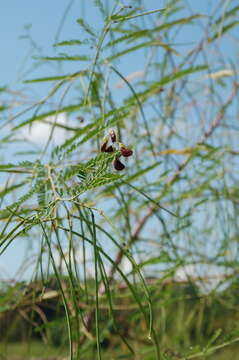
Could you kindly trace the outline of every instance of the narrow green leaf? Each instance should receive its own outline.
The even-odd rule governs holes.
[[[107,43],[105,47],[110,47],[114,45],[118,44],[124,41],[130,42],[134,41],[139,38],[146,37],[152,38],[152,34],[159,33],[164,30],[168,29],[177,25],[189,24],[195,19],[203,17],[204,16],[200,14],[196,14],[194,15],[189,17],[181,18],[171,22],[165,23],[161,25],[149,29],[145,29],[134,31],[131,30],[133,29],[126,30],[127,34],[114,40]]]
[[[85,55],[79,56],[80,55],[70,56],[66,54],[62,54],[58,56],[49,57],[51,56],[48,56],[39,58],[40,60],[47,61],[86,61],[91,59],[89,57]]]
[[[95,188],[118,181],[119,180],[124,176],[122,175],[110,173],[107,173],[101,176],[96,176],[94,180],[88,185],[87,186],[87,190]]]
[[[142,268],[146,266],[147,265],[152,265],[160,263],[168,263],[172,260],[171,259],[168,253],[164,251],[159,255],[161,256],[151,257],[150,259],[143,261],[142,262],[138,264],[139,268]]]
[[[144,91],[140,93],[137,93],[137,96],[142,100],[144,100],[148,98],[148,97],[158,93],[159,89],[163,86],[174,81],[187,76],[196,72],[198,72],[203,71],[208,69],[208,65],[197,65],[199,66],[192,67],[186,68],[188,69],[181,70],[166,76],[163,78],[158,82],[153,83],[149,88]],[[134,97],[132,96],[125,101],[130,102],[134,101]]]
[[[87,33],[94,37],[96,36],[96,35],[91,26],[89,26],[83,18],[78,18],[76,21]]]
[[[104,129],[113,125],[117,122],[117,119],[108,123],[107,126],[101,127],[99,126],[101,125],[103,120],[106,120],[111,117],[116,116],[120,119],[121,121],[123,117],[128,116],[126,115],[130,112],[127,112],[128,105],[125,105],[119,108],[115,109],[114,109],[105,114],[104,116],[97,119],[93,122],[80,129],[71,137],[64,142],[58,150],[62,150],[66,148],[72,144],[72,151],[82,143],[80,142],[76,144],[73,144],[79,137],[85,133],[88,132],[88,134],[83,142],[87,141],[87,136],[91,137],[97,134],[97,132],[89,132],[92,128],[96,127],[96,129],[99,133],[103,131]],[[123,112],[121,111],[125,111],[120,118],[119,118],[119,114]]]
[[[210,43],[217,39],[218,38],[222,37],[222,35],[223,35],[230,30],[235,27],[239,25],[239,21],[235,21],[223,27],[216,32],[213,36],[208,38],[208,42]]]
[[[161,162],[157,162],[149,166],[138,171],[132,175],[126,178],[125,181],[125,182],[129,183],[134,180],[140,177],[141,177],[161,164]],[[112,192],[114,190],[115,186],[110,186],[103,190],[107,193],[108,193]],[[122,182],[117,184],[117,188],[125,184]]]
[[[17,184],[7,187],[0,191],[0,198],[3,198],[6,194],[10,193],[26,184],[27,183],[24,182]]]
[[[16,130],[24,126],[31,124],[32,122],[40,120],[50,116],[59,115],[57,114],[62,113],[67,112],[67,113],[76,111],[83,107],[84,106],[83,102],[82,104],[78,104],[70,105],[60,108],[56,110],[49,111],[39,115],[37,115],[29,119],[14,127],[13,130]]]
[[[107,61],[111,61],[117,58],[129,53],[145,47],[155,46],[162,47],[166,50],[178,55],[177,51],[172,48],[167,44],[164,43],[160,40],[156,40],[154,41],[144,42],[140,44],[134,46],[130,48],[126,49],[111,56],[107,58]]]
[[[96,127],[98,128],[94,129],[87,134],[79,143],[79,145],[84,143],[93,137],[103,132],[104,130],[113,126],[129,115],[129,112],[119,115],[111,120],[105,125],[101,127]]]
[[[85,41],[77,40],[68,40],[60,42],[59,42],[53,45],[53,46],[57,47],[58,46],[68,46],[77,45],[81,45],[86,43]]]
[[[235,16],[239,10],[239,5],[238,5],[233,8],[222,14],[223,15],[219,17],[213,24],[213,26],[217,26],[224,22],[229,18]]]
[[[34,163],[29,161],[23,161],[16,164],[11,163],[5,164],[0,164],[0,172],[8,172],[12,170],[14,172],[27,172],[24,170],[30,169],[36,167],[37,163],[35,161]]]
[[[165,11],[165,8],[160,8],[162,9],[158,9],[150,11],[135,15],[129,16],[119,16],[115,15],[110,18],[115,22],[119,22],[127,20],[129,20],[139,17],[147,15],[150,15],[158,12],[162,12]]]
[[[45,77],[33,79],[23,81],[25,82],[23,83],[27,83],[44,82],[56,81],[63,80],[72,80],[76,78],[80,77],[86,74],[87,72],[87,70],[84,70],[76,73],[63,75],[59,76]]]

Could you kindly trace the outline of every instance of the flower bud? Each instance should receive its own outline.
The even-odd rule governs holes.
[[[110,134],[111,139],[113,143],[116,142],[117,136],[116,138],[116,134],[114,130],[111,130],[109,134]]]
[[[102,144],[101,145],[101,149],[100,147],[101,152],[106,152],[106,150],[109,138],[108,137],[107,135],[103,140]]]
[[[123,170],[125,167],[123,163],[121,163],[121,161],[117,158],[116,157],[113,163],[115,169],[119,171]]]
[[[120,149],[122,156],[127,157],[132,156],[133,152],[132,150],[123,146],[122,145]]]

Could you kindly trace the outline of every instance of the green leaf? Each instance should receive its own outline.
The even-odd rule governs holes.
[[[101,176],[97,176],[88,184],[87,185],[87,190],[95,188],[120,180],[123,176],[123,175],[108,173],[105,174]]]
[[[126,178],[125,181],[125,182],[121,182],[122,183],[117,184],[117,188],[123,185],[125,185],[125,183],[126,182],[128,183],[129,183],[134,180],[141,177],[161,164],[161,162],[157,162],[145,168],[141,169],[132,175]],[[106,194],[112,192],[114,190],[114,186],[110,186],[105,189]]]
[[[125,117],[126,117],[129,112],[127,110],[129,105],[123,105],[125,106],[115,109],[114,109],[105,114],[91,123],[80,129],[70,138],[65,141],[61,146],[52,151],[55,152],[59,153],[64,149],[72,145],[72,146],[69,150],[68,148],[68,153],[74,151],[78,146],[94,136],[95,135],[102,132],[105,129],[111,126],[112,126],[119,121],[120,121]],[[81,141],[74,144],[73,144],[75,140],[77,140],[80,136],[84,134],[84,133],[88,133],[85,138]],[[107,125],[101,126],[100,125],[109,118],[115,116],[115,117],[112,121],[108,121]],[[91,130],[91,129],[95,127],[97,129]]]
[[[53,46],[57,47],[58,46],[66,46],[79,45],[86,44],[86,41],[76,40],[67,40],[65,41],[59,42],[53,45]]]
[[[89,26],[83,18],[78,18],[76,21],[87,33],[94,37],[96,37],[96,35],[92,28],[92,27]]]
[[[81,55],[75,55],[70,56],[66,54],[62,54],[58,56],[51,56],[53,57],[48,56],[39,58],[38,59],[45,61],[85,61],[90,60],[90,57],[89,57],[85,55],[79,56]]]
[[[23,161],[16,164],[11,163],[5,164],[0,164],[0,172],[15,172],[24,173],[31,172],[31,169],[36,167],[37,165],[38,167],[38,163],[34,162],[27,161]]]
[[[6,194],[10,193],[26,184],[26,182],[22,182],[22,183],[17,184],[7,187],[0,191],[0,198],[3,198]]]
[[[152,35],[156,33],[160,33],[160,31],[168,29],[177,25],[189,24],[195,19],[203,17],[204,16],[200,14],[196,14],[194,15],[189,17],[181,18],[171,22],[165,23],[161,25],[149,29],[145,29],[134,31],[132,31],[132,29],[127,30],[128,34],[121,37],[107,43],[105,47],[110,47],[113,45],[115,45],[125,41],[132,42],[139,38],[146,37],[148,37],[152,39]]]
[[[91,159],[85,164],[78,164],[78,165],[66,170],[63,176],[64,180],[69,179],[76,174],[80,180],[80,184],[74,187],[73,192],[82,193],[88,190],[107,184],[114,182],[122,178],[122,175],[108,172],[108,169],[112,162],[116,154],[114,153],[99,153],[95,158]]]
[[[165,30],[177,25],[189,24],[194,20],[198,18],[205,17],[205,15],[200,14],[196,14],[191,16],[178,19],[171,22],[165,23],[156,27],[154,28],[156,29],[151,29],[151,31],[155,31],[159,32],[163,30]]]
[[[26,120],[20,124],[14,127],[13,130],[16,130],[22,127],[30,124],[33,122],[38,121],[47,117],[56,115],[56,116],[60,113],[62,113],[67,112],[67,113],[76,111],[86,105],[82,103],[80,104],[76,104],[70,105],[60,108],[59,109],[46,112],[39,115],[34,116],[31,118]]]
[[[140,101],[145,100],[149,97],[153,95],[158,93],[159,89],[163,86],[174,81],[187,76],[196,72],[200,72],[208,69],[208,65],[199,65],[194,67],[190,67],[186,69],[177,71],[174,73],[168,75],[163,78],[158,82],[153,83],[149,88],[142,92],[138,93],[137,92],[137,96],[142,100]],[[130,102],[134,101],[134,95],[125,101]]]
[[[44,82],[56,81],[63,80],[72,80],[76,78],[80,77],[86,74],[87,72],[87,70],[83,70],[81,71],[76,73],[63,75],[59,76],[45,77],[33,79],[23,81],[25,82],[23,83],[27,83]]]
[[[150,15],[154,13],[165,11],[165,8],[162,8],[158,9],[146,12],[139,14],[128,16],[127,15],[121,16],[115,15],[111,16],[111,19],[115,22],[119,22],[127,20],[129,20],[139,17],[147,15]]]
[[[239,21],[235,21],[225,26],[220,29],[218,29],[218,30],[213,36],[208,38],[208,42],[210,43],[217,39],[218,38],[222,37],[224,34],[233,28],[239,25]]]
[[[3,215],[4,217],[9,210],[10,213],[15,211],[15,209],[16,209],[21,205],[31,198],[38,190],[39,189],[35,186],[36,187],[31,187],[23,196],[19,197],[17,201],[12,203],[4,209],[1,209],[0,212],[0,219]]]
[[[239,10],[239,5],[238,5],[233,8],[222,14],[222,16],[221,16],[213,23],[213,27],[216,26],[217,26],[224,22],[229,18],[236,15]]]
[[[104,17],[107,15],[107,11],[105,9],[103,4],[101,0],[94,0],[94,3],[95,5],[99,10]]]
[[[84,143],[93,137],[103,132],[104,130],[113,126],[122,120],[129,115],[129,112],[119,115],[111,120],[105,125],[101,127],[98,127],[90,131],[79,143],[79,145],[83,144]]]
[[[160,256],[153,257],[145,261],[142,261],[138,266],[141,268],[146,266],[147,265],[152,265],[160,263],[168,263],[172,260],[171,259],[168,253],[164,251],[160,254]]]
[[[134,46],[130,48],[126,49],[111,56],[107,58],[107,61],[111,61],[117,58],[129,53],[145,47],[155,46],[162,47],[166,50],[173,53],[178,55],[177,51],[170,47],[168,44],[164,43],[160,40],[153,40],[155,41],[144,42],[140,44]]]

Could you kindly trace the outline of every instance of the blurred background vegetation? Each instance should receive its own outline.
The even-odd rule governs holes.
[[[0,146],[2,151],[1,160],[0,218],[1,222],[0,261],[12,250],[16,265],[9,265],[10,276],[2,275],[0,281],[0,359],[146,359],[236,359],[239,350],[238,211],[238,130],[238,23],[239,6],[236,1],[202,1],[197,7],[193,1],[177,0],[144,2],[140,0],[127,2],[95,0],[94,5],[99,21],[95,22],[79,13],[75,18],[80,30],[73,38],[62,38],[61,30],[68,17],[73,1],[69,2],[64,13],[50,54],[43,54],[28,32],[27,38],[32,45],[33,65],[16,91],[9,85],[1,87],[0,100],[1,127]],[[18,255],[19,246],[25,249],[24,257]],[[45,94],[37,97],[36,88]]]

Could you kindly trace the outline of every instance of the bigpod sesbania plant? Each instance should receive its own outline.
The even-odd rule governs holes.
[[[4,175],[4,185],[0,190],[1,202],[0,216],[1,222],[0,255],[6,254],[21,241],[34,251],[30,254],[32,275],[25,280],[31,285],[22,285],[5,292],[2,298],[2,312],[18,309],[20,315],[38,332],[45,343],[54,343],[54,337],[63,347],[67,342],[69,359],[191,359],[209,355],[237,341],[239,336],[233,326],[224,335],[215,327],[213,318],[207,326],[206,302],[202,307],[203,299],[209,295],[200,282],[205,277],[196,275],[196,268],[206,266],[205,284],[210,281],[210,265],[217,266],[218,282],[214,279],[208,293],[216,297],[220,289],[236,276],[238,261],[238,231],[237,227],[238,191],[238,150],[235,146],[235,100],[238,95],[238,84],[235,80],[237,57],[228,49],[228,59],[225,63],[223,39],[238,42],[233,31],[238,24],[236,18],[239,8],[234,1],[227,1],[227,5],[214,8],[209,16],[190,8],[189,2],[181,0],[162,1],[163,6],[158,9],[145,8],[142,1],[132,1],[127,6],[116,0],[111,2],[95,0],[95,10],[104,20],[94,25],[90,15],[76,19],[81,31],[74,39],[59,41],[61,27],[57,34],[52,56],[37,55],[37,65],[49,65],[49,75],[25,80],[26,97],[23,90],[19,101],[9,96],[19,96],[5,88],[1,88],[1,94],[7,95],[4,107],[0,107],[4,115],[1,127],[4,132],[2,147],[6,148],[0,170]],[[59,308],[64,305],[64,316],[59,317],[59,327],[42,311],[41,304],[51,298],[57,298]],[[39,124],[46,127],[44,147],[32,148],[34,130],[39,132]],[[184,294],[180,287],[172,296],[168,286],[176,281],[181,284],[182,274],[188,269]],[[44,96],[36,102],[29,98],[29,89],[35,86],[44,91]],[[61,24],[67,19],[73,1],[65,12]],[[64,131],[65,137],[55,145],[60,131]],[[191,305],[198,295],[201,301],[199,305]]]

